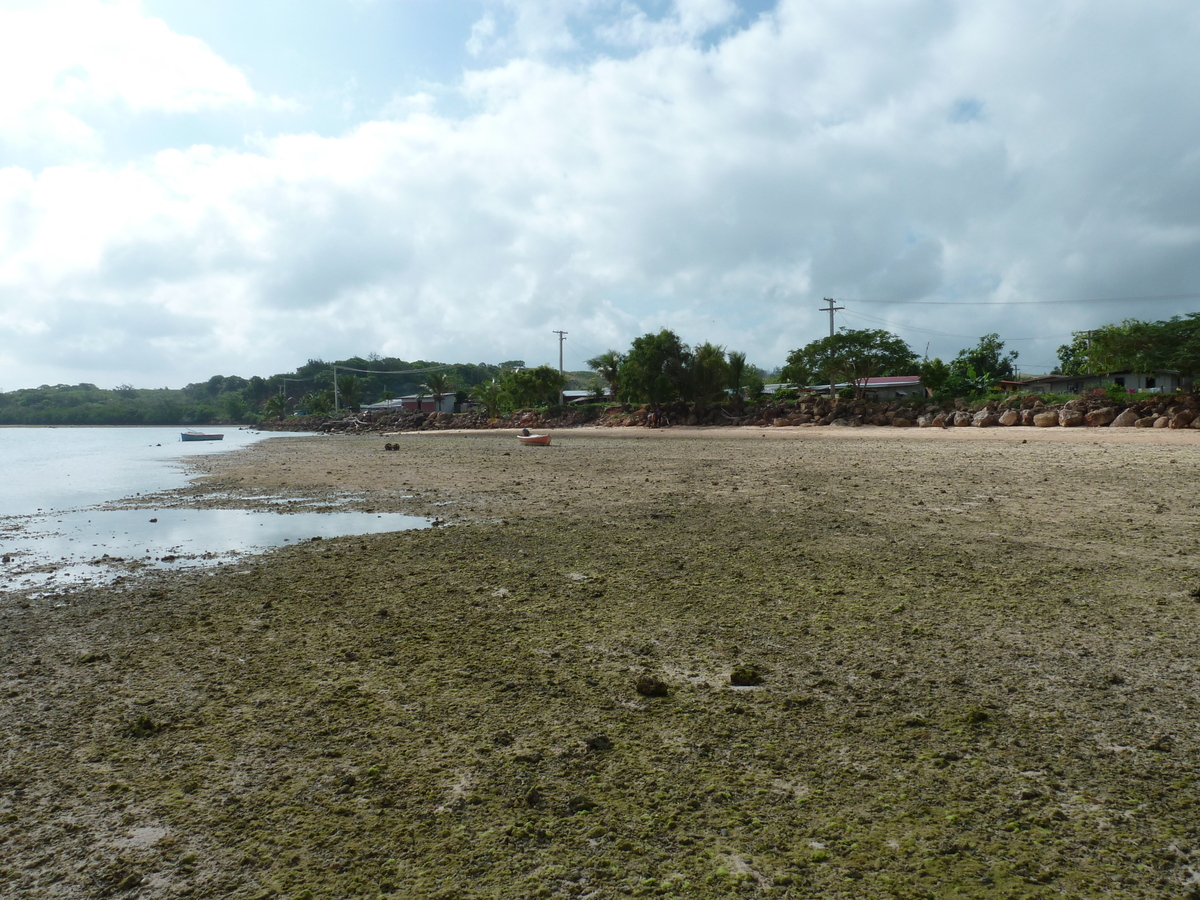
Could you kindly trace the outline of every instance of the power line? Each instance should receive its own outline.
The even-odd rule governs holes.
[[[1107,298],[1087,298],[1075,300],[1056,299],[1052,300],[999,300],[977,301],[930,301],[908,300],[871,300],[857,299],[851,300],[843,299],[842,302],[890,305],[894,304],[915,305],[929,305],[969,307],[982,306],[1013,305],[1077,304],[1084,303],[1145,302],[1172,300],[1200,299],[1200,293],[1187,293],[1185,294],[1117,297]]]
[[[979,335],[967,335],[948,333],[900,323],[894,323],[886,320],[860,313],[846,311],[845,315],[885,325],[891,328],[909,330],[929,334],[970,340],[976,339]],[[1056,335],[1041,335],[1033,337],[1005,338],[1006,341],[1026,341],[1050,339],[1060,339],[1073,336],[1070,334],[1060,334]]]
[[[421,374],[439,371],[457,367],[458,364],[450,364],[422,369],[402,370],[396,371],[374,370],[370,370],[354,368],[341,365],[331,365],[333,369],[369,374],[407,375],[414,374]]]

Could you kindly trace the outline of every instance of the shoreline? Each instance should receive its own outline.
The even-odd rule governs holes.
[[[8,858],[0,866],[0,895],[22,897],[136,894],[140,897],[387,896],[413,897],[668,896],[897,897],[958,890],[962,896],[1156,897],[1183,893],[1200,863],[1190,843],[1198,787],[1200,560],[1193,547],[1200,515],[1188,490],[1200,473],[1200,444],[1187,432],[1113,434],[1081,429],[937,429],[846,429],[570,429],[539,449],[498,431],[400,435],[400,451],[383,452],[383,435],[269,439],[236,452],[187,460],[201,477],[174,500],[218,507],[227,495],[353,493],[353,507],[439,516],[453,527],[302,543],[211,572],[163,574],[0,611],[5,767],[0,822]],[[736,669],[758,671],[759,686],[731,686]]]

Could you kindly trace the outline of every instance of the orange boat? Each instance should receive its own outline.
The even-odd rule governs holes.
[[[518,434],[518,439],[522,444],[539,445],[549,445],[552,437],[548,434],[543,435],[533,434]]]

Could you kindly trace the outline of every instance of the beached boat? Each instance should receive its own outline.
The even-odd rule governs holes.
[[[202,433],[194,431],[181,432],[181,440],[185,442],[198,441],[216,441],[223,440],[224,435],[220,433]]]
[[[542,435],[534,434],[522,435],[517,435],[518,439],[522,444],[539,445],[549,445],[552,437],[548,434]]]

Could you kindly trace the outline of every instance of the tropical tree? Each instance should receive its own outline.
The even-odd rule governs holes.
[[[268,418],[283,419],[286,415],[288,402],[286,396],[282,394],[274,394],[269,397],[263,405],[264,416]]]
[[[492,420],[497,417],[500,409],[502,395],[501,386],[497,382],[493,381],[474,385],[469,395],[484,405],[487,417]]]
[[[734,396],[740,399],[743,395],[743,388],[745,384],[746,370],[746,354],[741,351],[730,351],[727,355],[727,386]]]
[[[895,335],[883,330],[853,329],[842,328],[834,335],[817,340],[789,354],[784,370],[784,378],[791,383],[802,384],[811,383],[817,375],[830,382],[848,381],[853,383],[856,398],[862,398],[869,379],[881,376],[911,374],[917,369],[919,359],[907,344]]]
[[[819,374],[819,365],[810,351],[811,344],[789,352],[784,365],[779,372],[779,377],[782,382],[800,387],[808,386],[815,382]]]
[[[337,375],[337,385],[339,402],[349,407],[356,412],[359,410],[362,387],[362,381],[352,374]]]
[[[612,397],[617,398],[620,392],[620,370],[626,355],[614,350],[609,350],[585,362],[588,366],[599,374],[608,387]]]
[[[1083,332],[1075,332],[1073,344],[1058,348],[1060,360],[1064,360],[1064,350],[1069,354],[1069,359],[1078,366],[1077,371],[1098,374],[1120,371],[1152,372],[1164,369],[1176,370],[1188,375],[1200,374],[1200,312],[1153,322],[1131,319]]]
[[[763,396],[765,392],[765,387],[762,370],[755,366],[751,366],[749,373],[746,377],[745,382],[744,395],[753,402],[759,401]]]
[[[423,386],[434,399],[435,406],[435,410],[440,409],[442,400],[445,396],[454,390],[449,377],[445,372],[437,372],[429,375],[426,380]]]
[[[560,391],[565,387],[566,377],[556,369],[548,365],[504,372],[501,377],[500,385],[503,397],[514,408],[557,405]]]
[[[690,351],[672,331],[664,329],[656,334],[649,333],[635,339],[619,370],[621,400],[634,403],[647,403],[656,408],[679,398],[686,375],[686,366]]]
[[[918,371],[921,379],[921,384],[930,391],[936,393],[944,387],[951,376],[950,367],[939,358],[935,357],[934,359],[925,361],[920,366]]]
[[[1090,332],[1074,332],[1072,343],[1059,346],[1056,354],[1059,360],[1059,365],[1052,370],[1052,374],[1065,375],[1076,375],[1083,374],[1088,363],[1087,357],[1090,343]]]
[[[1014,378],[1016,372],[1014,364],[1019,355],[1016,350],[1004,355],[1005,343],[1000,340],[998,333],[990,333],[982,337],[976,347],[962,350],[949,365],[951,374],[966,377],[969,368],[974,370],[976,377],[985,377],[995,381]]]
[[[967,364],[965,371],[951,371],[948,377],[936,393],[940,397],[960,397],[985,394],[993,388],[995,380],[990,374],[977,372],[973,365]]]
[[[723,347],[707,342],[698,346],[685,360],[686,381],[684,386],[685,396],[701,408],[724,399],[728,377],[728,365]]]
[[[310,415],[319,416],[327,416],[331,413],[333,406],[332,392],[328,390],[316,390],[306,393],[301,402]]]

